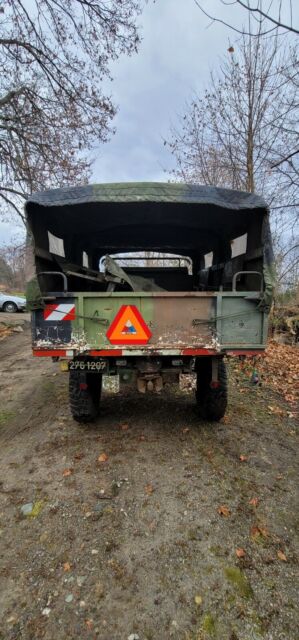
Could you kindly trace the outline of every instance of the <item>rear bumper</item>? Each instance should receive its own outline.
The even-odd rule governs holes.
[[[247,356],[249,357],[264,354],[264,348],[256,349],[257,348],[235,349],[229,348],[218,351],[212,349],[204,348],[161,349],[161,350],[145,348],[118,349],[90,350],[80,352],[75,349],[63,349],[59,348],[55,349],[51,348],[48,349],[44,348],[42,349],[33,349],[33,356],[38,357],[54,357],[73,358],[78,356],[97,357],[103,358],[106,357],[139,357],[186,356],[196,357],[219,356],[227,355],[228,356]]]

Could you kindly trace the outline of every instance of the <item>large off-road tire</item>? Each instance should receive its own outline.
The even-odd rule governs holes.
[[[102,382],[102,373],[90,373],[82,371],[76,371],[70,370],[69,375],[69,403],[72,416],[77,422],[84,423],[92,422],[98,416]]]
[[[205,357],[197,360],[196,366],[197,376],[197,382],[196,397],[199,413],[202,418],[212,421],[218,421],[224,416],[227,407],[228,393],[227,375],[226,366],[222,359],[219,358],[218,365],[218,387],[211,386],[212,378],[212,359]]]

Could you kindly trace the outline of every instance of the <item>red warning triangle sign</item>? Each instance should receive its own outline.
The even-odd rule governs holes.
[[[106,335],[111,344],[125,345],[134,344],[138,345],[145,344],[148,342],[152,334],[149,328],[142,317],[141,313],[135,305],[123,305],[119,310],[109,328]]]

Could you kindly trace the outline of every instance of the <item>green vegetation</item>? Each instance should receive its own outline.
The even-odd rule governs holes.
[[[208,613],[204,616],[202,626],[202,630],[211,636],[215,636],[216,630],[216,628],[215,621],[211,613]]]
[[[16,415],[14,411],[0,411],[0,426],[4,425],[7,422],[11,419]]]
[[[239,594],[240,595],[245,598],[252,598],[253,594],[252,588],[248,580],[239,568],[235,567],[226,567],[225,570],[225,575],[228,580]]]

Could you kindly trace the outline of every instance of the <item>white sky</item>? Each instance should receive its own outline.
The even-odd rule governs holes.
[[[113,82],[111,88],[114,100],[120,107],[114,122],[117,130],[110,143],[99,149],[93,172],[95,182],[165,180],[169,177],[165,172],[173,165],[169,151],[163,144],[163,138],[168,136],[171,121],[175,122],[177,114],[183,112],[185,102],[191,97],[194,91],[200,91],[207,83],[210,70],[219,64],[220,56],[225,55],[228,47],[228,38],[235,40],[234,34],[222,25],[216,23],[208,29],[209,20],[203,16],[192,0],[159,0],[154,4],[150,0],[141,17],[141,29],[142,41],[139,54],[131,58],[124,58],[112,66]],[[220,9],[219,0],[209,0],[209,11],[213,7]],[[240,14],[237,8],[236,15]]]
[[[120,108],[114,122],[116,133],[108,144],[94,149],[93,156],[95,160],[93,174],[93,182],[142,181],[167,181],[172,163],[172,158],[167,148],[163,146],[163,138],[169,136],[170,123],[176,121],[177,115],[183,112],[185,103],[195,92],[199,92],[207,86],[209,72],[216,69],[231,43],[236,47],[239,35],[218,22],[209,26],[209,21],[200,11],[192,0],[149,0],[140,18],[142,41],[139,52],[130,58],[124,57],[110,67],[114,81],[105,86],[105,91],[111,94],[114,102]],[[240,27],[246,20],[247,12],[239,7],[222,5],[220,0],[200,0],[208,12]],[[0,222],[0,241],[8,241],[17,231],[11,225]],[[294,0],[294,23],[299,23],[299,0]]]

